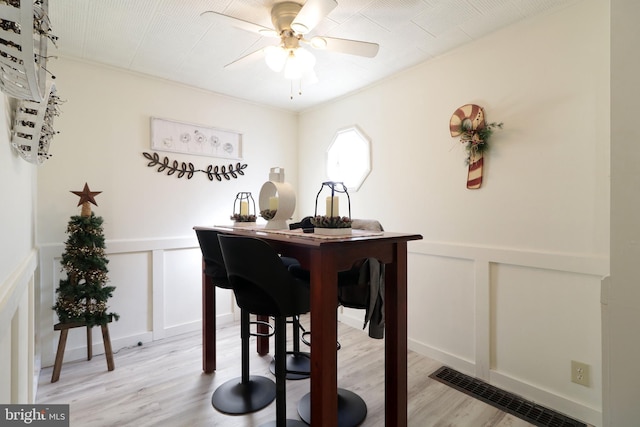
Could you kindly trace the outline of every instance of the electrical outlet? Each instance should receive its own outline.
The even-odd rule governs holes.
[[[590,386],[590,366],[584,363],[575,361],[571,361],[571,381],[578,384],[588,387]]]

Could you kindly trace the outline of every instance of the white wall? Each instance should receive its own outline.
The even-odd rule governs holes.
[[[640,138],[634,106],[640,97],[640,86],[636,80],[640,70],[640,61],[637,55],[628,55],[635,48],[640,40],[637,19],[640,14],[640,3],[629,0],[611,0],[611,90],[612,94],[611,119],[611,275],[608,288],[603,294],[603,328],[605,341],[603,347],[606,369],[604,373],[605,389],[604,395],[605,425],[613,427],[631,427],[637,425],[640,418],[640,408],[638,404],[638,384],[640,380],[640,370],[637,362],[640,358],[640,336],[637,331],[637,326],[640,322],[640,291],[637,266],[640,253],[637,242],[640,237],[638,222],[640,207],[638,192],[640,176],[635,160],[640,156],[637,142]]]
[[[409,300],[409,340],[412,348],[472,374],[595,425],[602,425],[602,374],[600,310],[600,279],[608,274],[609,216],[609,13],[607,1],[588,0],[558,12],[518,24],[418,66],[359,93],[300,115],[299,187],[315,190],[325,178],[322,160],[336,130],[356,123],[372,140],[373,171],[358,192],[352,194],[352,217],[379,219],[386,230],[422,233],[424,240],[410,243]],[[450,136],[448,126],[452,113],[467,102],[484,106],[488,121],[504,122],[505,130],[495,132],[485,164],[484,184],[480,190],[466,190],[465,153],[458,139]],[[570,382],[570,360],[583,361],[591,366],[592,384],[588,389]],[[312,214],[316,190],[300,194],[299,214]],[[346,313],[345,318],[360,322],[361,314]]]
[[[37,252],[34,245],[34,231],[36,176],[36,167],[24,161],[15,153],[10,144],[10,132],[14,106],[5,95],[0,95],[0,194],[2,194],[2,207],[0,211],[0,278],[0,403],[29,403],[34,401],[33,373],[34,369],[34,275],[37,263]]]
[[[354,217],[379,217],[388,229],[422,232],[426,240],[410,245],[411,346],[458,367],[561,407],[598,424],[600,382],[603,377],[605,426],[632,426],[639,417],[636,401],[638,341],[631,326],[638,323],[635,253],[637,175],[634,120],[638,67],[635,55],[637,4],[629,0],[587,1],[557,14],[518,25],[411,70],[369,90],[306,114],[301,118],[300,188],[317,188],[324,178],[320,159],[335,130],[357,122],[374,140],[374,172],[359,193],[354,194]],[[290,183],[296,184],[295,119],[283,113],[155,80],[64,59],[50,62],[66,105],[55,126],[63,132],[53,142],[54,158],[38,169],[22,161],[8,146],[11,108],[5,96],[0,104],[0,183],[3,199],[0,225],[0,402],[33,401],[33,306],[41,301],[33,287],[37,257],[33,230],[41,243],[42,308],[45,351],[50,359],[54,342],[51,306],[66,222],[78,200],[67,192],[88,183],[99,191],[97,213],[105,217],[113,281],[118,286],[112,307],[123,315],[115,340],[120,342],[180,330],[183,320],[171,306],[183,272],[198,257],[190,225],[226,219],[225,203],[240,189],[258,191],[265,169],[276,164],[287,168]],[[256,151],[248,151],[251,178],[235,183],[187,183],[146,170],[140,153],[148,148],[148,116],[153,115],[248,131]],[[504,121],[507,128],[495,136],[482,191],[465,191],[462,148],[448,134],[446,124],[453,110],[468,101],[485,106],[489,120]],[[608,140],[612,144],[611,292],[603,294],[604,374],[598,370],[597,279],[608,272]],[[587,390],[566,382],[568,357],[591,363],[596,384]],[[612,129],[609,137],[608,59],[609,3],[612,17]],[[314,190],[299,196],[300,216],[312,213]],[[180,306],[196,299],[199,278],[193,276]],[[34,225],[36,184],[40,192],[38,220]],[[69,346],[80,356],[83,343],[81,339]],[[404,204],[378,203],[393,196]],[[274,144],[286,147],[281,153],[266,148]],[[195,328],[197,321],[187,318],[184,328]],[[420,209],[408,212],[417,199]],[[230,306],[228,297],[218,312]]]
[[[55,122],[60,134],[55,138],[51,148],[53,155],[38,171],[38,242],[41,246],[41,274],[42,302],[41,321],[43,366],[52,365],[58,336],[52,329],[56,319],[51,309],[60,277],[60,255],[64,249],[65,231],[69,216],[79,214],[78,199],[70,190],[81,190],[86,181],[93,191],[103,191],[96,198],[99,207],[92,206],[95,213],[104,218],[110,284],[117,287],[109,306],[122,317],[110,326],[113,349],[200,328],[201,314],[200,253],[192,226],[230,223],[235,195],[240,191],[252,191],[257,204],[261,185],[267,181],[270,167],[284,166],[287,180],[295,187],[297,179],[297,118],[295,114],[248,103],[161,80],[70,59],[51,60],[59,95],[68,101],[62,105],[62,114]],[[190,180],[160,173],[149,167],[141,152],[150,152],[150,117],[158,117],[238,131],[243,134],[245,175],[228,181],[210,181],[200,172]],[[229,160],[207,157],[158,152],[172,160],[192,162],[196,168],[229,164]],[[83,331],[70,332],[65,361],[84,357],[86,344]],[[221,321],[233,317],[233,304],[230,292],[218,292],[218,315]],[[100,332],[95,328],[94,350],[97,354],[103,352]]]

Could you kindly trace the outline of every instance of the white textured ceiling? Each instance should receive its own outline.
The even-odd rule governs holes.
[[[54,35],[59,37],[57,48],[51,47],[50,53],[97,62],[186,84],[215,92],[294,111],[300,111],[367,86],[386,77],[513,23],[538,14],[549,13],[580,0],[338,0],[338,5],[310,34],[375,42],[381,46],[376,58],[364,58],[338,53],[313,50],[317,60],[315,69],[320,82],[302,88],[302,96],[295,87],[294,98],[290,99],[291,85],[283,76],[272,71],[260,60],[235,67],[223,68],[229,63],[262,47],[273,44],[275,40],[235,28],[212,14],[200,16],[202,12],[211,10],[271,27],[270,8],[277,0],[50,0],[49,11]]]

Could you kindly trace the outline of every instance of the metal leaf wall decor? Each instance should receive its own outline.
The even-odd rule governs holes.
[[[194,165],[190,162],[178,162],[176,159],[171,162],[169,158],[165,156],[161,159],[157,153],[152,153],[143,152],[144,157],[150,161],[147,164],[148,167],[158,167],[156,171],[160,173],[165,172],[170,176],[175,174],[179,178],[185,177],[190,180],[196,172],[200,172],[205,173],[210,181],[216,180],[221,182],[223,178],[227,180],[234,178],[238,178],[239,175],[244,175],[244,170],[249,166],[246,164],[236,163],[235,166],[233,164],[217,166],[208,165],[206,169],[195,169]]]

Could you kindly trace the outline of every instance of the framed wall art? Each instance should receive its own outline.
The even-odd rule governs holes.
[[[231,159],[242,159],[242,134],[232,131],[152,117],[151,122],[151,146],[153,150],[173,152]]]

